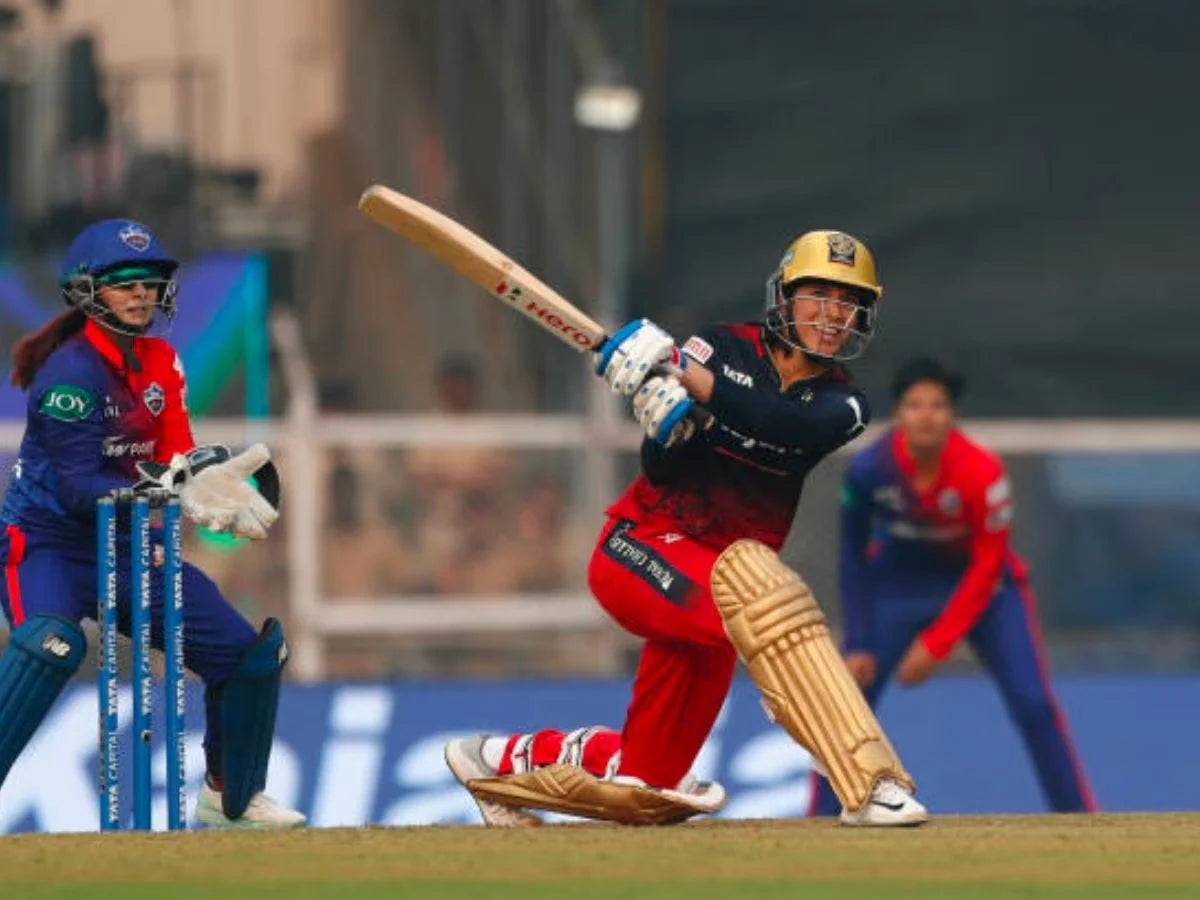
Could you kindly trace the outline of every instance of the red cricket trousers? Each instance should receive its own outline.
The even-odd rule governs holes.
[[[603,531],[589,564],[589,585],[600,605],[626,630],[645,639],[625,723],[619,737],[611,731],[591,732],[569,754],[564,748],[564,732],[548,729],[529,736],[515,735],[511,737],[499,771],[503,774],[562,761],[576,762],[594,774],[603,777],[613,756],[620,751],[617,773],[637,777],[656,787],[674,788],[688,772],[711,729],[728,692],[737,660],[711,596],[710,575],[719,551],[665,528],[613,517]],[[513,760],[514,748],[522,759]]]

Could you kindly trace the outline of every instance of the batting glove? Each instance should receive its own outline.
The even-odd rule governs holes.
[[[634,395],[656,367],[669,364],[682,369],[687,361],[677,349],[673,338],[661,328],[646,318],[629,322],[616,332],[601,348],[595,372],[602,375],[614,392],[626,396]]]
[[[676,376],[652,376],[641,386],[633,400],[634,416],[650,438],[663,446],[670,447],[686,442],[695,434],[695,425],[688,415],[694,402]]]

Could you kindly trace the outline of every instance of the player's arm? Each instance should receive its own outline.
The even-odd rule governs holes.
[[[995,593],[1008,555],[1011,523],[1013,508],[1010,484],[1001,468],[972,503],[970,561],[967,569],[941,614],[919,637],[925,647],[936,659],[944,659],[958,642],[971,630],[987,607]]]
[[[871,600],[865,587],[865,574],[873,511],[870,489],[864,478],[858,456],[849,468],[842,486],[839,526],[838,563],[840,592],[842,607],[845,651],[850,652],[867,650],[872,615]]]
[[[691,364],[682,372],[681,381],[691,396],[709,410],[718,421],[744,435],[779,446],[829,451],[846,443],[864,430],[870,419],[870,412],[865,396],[854,388],[841,386],[815,391],[809,402],[800,402],[767,390],[747,388],[726,376],[721,368]]]
[[[105,427],[104,418],[104,392],[93,389],[88,380],[76,374],[62,374],[35,381],[29,396],[29,416],[41,432],[46,456],[55,474],[58,500],[67,511],[79,515],[90,515],[98,498],[113,490],[131,486],[130,480],[103,472]]]

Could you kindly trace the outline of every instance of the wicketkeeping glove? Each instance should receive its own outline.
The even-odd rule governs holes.
[[[669,447],[686,442],[695,434],[695,425],[688,415],[694,402],[676,376],[654,376],[645,381],[633,399],[633,408],[635,417],[647,435],[659,444]]]
[[[178,495],[183,511],[193,522],[216,532],[228,532],[240,537],[264,539],[268,529],[278,518],[279,483],[268,448],[259,442],[232,458],[227,448],[216,445],[198,447],[186,455],[176,454],[168,464],[149,462],[137,464],[143,480],[134,488],[152,486],[164,488]],[[246,480],[252,476],[260,483],[258,491]]]

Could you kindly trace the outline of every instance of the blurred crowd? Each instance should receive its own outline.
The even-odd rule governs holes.
[[[598,523],[581,521],[571,498],[573,483],[569,454],[553,451],[516,452],[502,447],[421,445],[409,448],[332,446],[323,456],[321,595],[335,616],[337,603],[361,601],[468,600],[500,596],[586,594],[586,565]],[[586,632],[556,637],[543,634],[455,634],[445,639],[389,633],[331,640],[327,675],[346,678],[456,673],[460,675],[535,674],[577,669],[583,647],[600,668],[611,667],[611,660],[596,652],[595,635]],[[198,533],[191,536],[187,555],[215,577],[231,600],[249,617],[289,616],[288,518],[285,514],[268,542],[234,543]],[[435,413],[452,417],[479,412],[477,367],[469,358],[449,357],[437,367]],[[278,459],[286,480],[287,458]]]
[[[537,454],[516,454],[503,448],[425,445],[406,450],[337,448],[328,459],[325,505],[325,594],[332,598],[359,598],[381,595],[485,595],[561,591],[578,582],[579,572],[568,516],[568,475]],[[442,362],[437,373],[436,412],[450,417],[478,412],[477,370],[469,360],[453,357]]]

